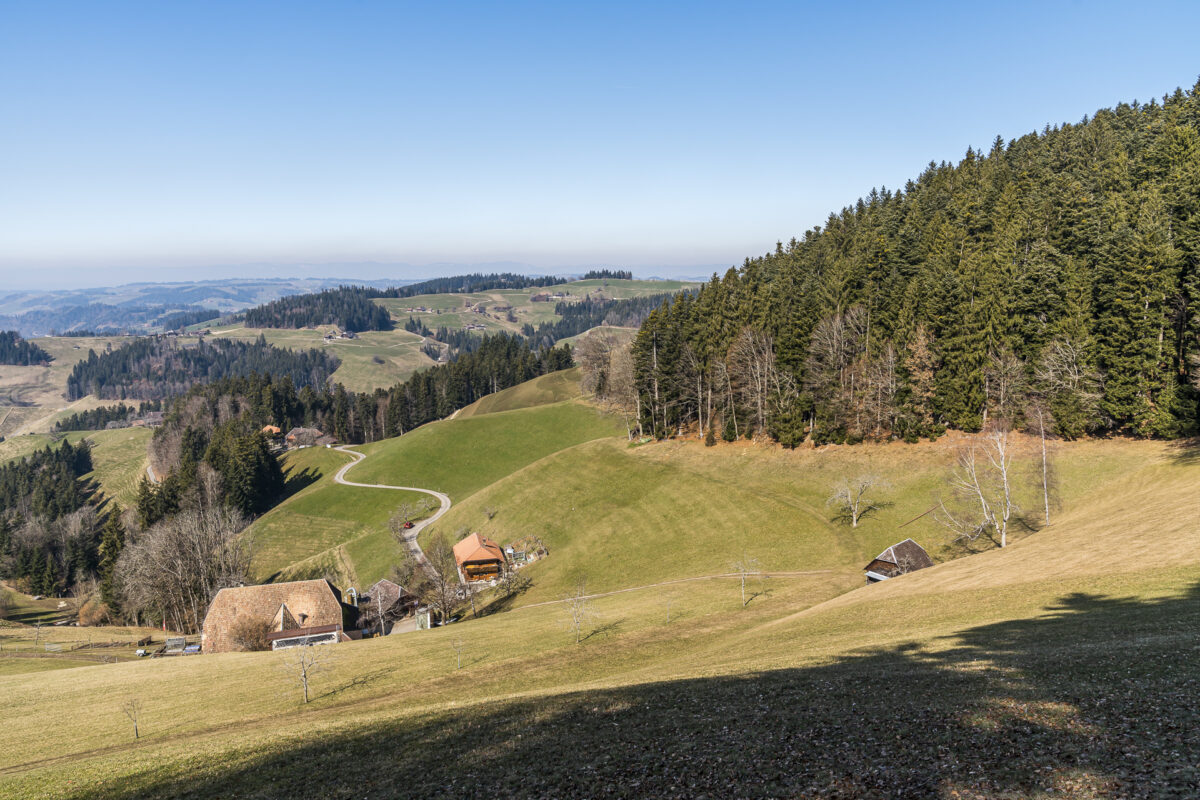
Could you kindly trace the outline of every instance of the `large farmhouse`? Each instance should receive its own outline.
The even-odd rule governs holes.
[[[501,547],[494,541],[477,533],[472,533],[453,546],[453,554],[465,581],[487,581],[501,576],[505,562],[505,556]]]
[[[867,583],[879,582],[903,574],[932,566],[934,562],[925,550],[910,538],[889,547],[881,553],[865,567]]]
[[[219,591],[210,605],[202,627],[202,653],[230,652],[240,649],[234,635],[241,620],[269,621],[271,634],[267,637],[276,649],[292,641],[303,641],[319,636],[321,641],[347,641],[346,629],[353,629],[358,610],[342,602],[341,593],[327,580],[307,580],[282,583],[226,588]]]

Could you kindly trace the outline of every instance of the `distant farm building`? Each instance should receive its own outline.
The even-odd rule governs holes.
[[[346,641],[350,639],[344,630],[353,629],[358,610],[342,602],[341,594],[328,580],[308,580],[271,584],[226,588],[219,591],[210,605],[202,627],[202,651],[207,654],[237,651],[241,649],[235,637],[241,621],[270,622],[268,640],[274,649],[298,644]]]
[[[359,609],[366,612],[365,617],[374,621],[373,632],[385,635],[391,633],[395,623],[416,613],[419,603],[418,598],[399,585],[387,579],[382,579],[363,592],[359,599]]]
[[[505,563],[505,556],[501,547],[494,541],[477,533],[473,533],[454,545],[453,552],[461,574],[466,581],[485,581],[497,578],[502,574]]]
[[[891,546],[882,552],[865,567],[867,583],[877,582],[910,572],[933,566],[934,562],[925,550],[910,538]]]
[[[301,427],[295,427],[289,431],[285,438],[286,442],[289,446],[298,447],[313,446],[319,443],[323,438],[327,438],[320,429]]]
[[[278,437],[282,432],[280,427],[273,425],[265,425],[261,430],[262,434],[268,437]]]

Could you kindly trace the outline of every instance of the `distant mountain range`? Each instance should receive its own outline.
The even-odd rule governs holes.
[[[220,280],[162,283],[135,283],[118,286],[54,291],[21,291],[0,295],[0,330],[15,330],[28,337],[81,330],[142,332],[159,328],[171,314],[211,309],[214,317],[239,311],[287,296],[312,292],[341,285],[358,285],[382,288],[413,283],[411,279],[365,280],[341,278],[301,278],[297,279]]]

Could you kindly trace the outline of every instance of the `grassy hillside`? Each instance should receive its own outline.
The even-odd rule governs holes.
[[[261,581],[331,576],[344,585],[354,583],[365,585],[387,574],[396,559],[397,551],[388,531],[388,520],[402,502],[417,502],[426,496],[418,493],[390,492],[338,485],[331,480],[335,472],[352,459],[343,453],[322,448],[308,448],[286,454],[283,464],[289,497],[255,522],[246,532],[252,546],[254,576]]]
[[[386,523],[402,502],[421,503],[427,495],[338,485],[331,477],[350,457],[331,449],[313,448],[287,454],[284,465],[293,495],[254,523],[247,533],[253,544],[255,578],[263,581],[329,576],[345,584],[367,585],[388,574],[399,555]],[[360,447],[369,458],[347,474],[352,481],[438,489],[458,499],[546,455],[581,442],[615,434],[614,422],[587,406],[570,401],[552,405],[444,421],[422,427],[404,436]],[[539,389],[526,389],[525,402],[565,393],[572,384],[566,376],[551,379]],[[517,405],[519,395],[510,395],[504,405]]]
[[[366,461],[351,472],[350,478],[359,482],[414,486],[445,492],[456,502],[543,457],[579,443],[618,434],[615,420],[582,403],[568,401],[555,404],[448,420],[425,426],[401,437],[358,447],[367,457]]]
[[[918,445],[868,446],[789,451],[742,446],[707,448],[691,441],[631,448],[619,438],[585,444],[557,453],[503,479],[457,504],[436,527],[450,533],[463,527],[484,531],[501,542],[536,533],[548,545],[552,556],[527,570],[535,585],[518,603],[561,597],[585,576],[591,589],[602,591],[730,571],[734,563],[750,557],[770,572],[830,570],[844,590],[862,582],[861,566],[892,543],[912,536],[938,559],[955,558],[963,553],[930,515],[909,523],[937,503],[953,453],[954,440]],[[1056,456],[1060,502],[1073,507],[1121,476],[1159,458],[1159,450],[1136,443],[1080,443],[1066,447]],[[862,520],[857,528],[833,522],[834,512],[824,504],[835,481],[867,472],[881,476],[889,486],[877,495],[884,507]],[[1020,494],[1025,509],[1038,508],[1037,485],[1023,479]],[[1036,454],[1033,441],[1025,441],[1024,454],[1028,467]],[[485,508],[496,512],[489,521]],[[1028,532],[1018,526],[1017,538]]]
[[[536,325],[557,319],[554,309],[558,299],[547,302],[533,302],[530,297],[540,293],[563,293],[561,301],[576,302],[591,297],[620,299],[679,291],[697,284],[676,281],[623,280],[590,280],[571,282],[550,287],[519,290],[500,290],[463,294],[420,295],[411,298],[383,299],[375,301],[388,309],[394,319],[403,322],[411,316],[435,331],[439,327],[459,328],[468,324],[484,325],[489,332],[519,332],[524,324]],[[511,306],[516,322],[509,322],[506,311],[494,311],[496,305]],[[482,314],[471,310],[481,304],[485,307]]]
[[[580,397],[579,383],[581,375],[578,367],[548,374],[507,389],[486,396],[455,413],[455,420],[474,416],[556,403]]]
[[[1185,453],[1157,443],[1084,443],[1060,454],[1074,497],[1053,525],[1012,545],[818,602],[839,588],[828,575],[771,578],[744,609],[734,579],[693,581],[596,598],[583,642],[575,645],[561,602],[529,606],[440,629],[333,648],[307,707],[280,681],[281,654],[235,654],[0,676],[0,776],[15,797],[263,796],[307,788],[335,798],[408,794],[453,796],[621,794],[680,796],[710,793],[753,795],[1026,797],[1186,796],[1196,784],[1200,721],[1191,699],[1197,675],[1192,654],[1200,610],[1195,492],[1200,464]],[[614,450],[650,475],[677,460],[679,470],[710,481],[711,460],[752,482],[787,465],[772,453],[707,452],[672,445]],[[118,701],[134,694],[144,703],[143,739],[134,742]],[[923,446],[892,460],[931,470],[939,453]],[[582,554],[596,575],[625,572],[628,561]],[[843,468],[889,448],[826,450]],[[579,560],[565,537],[544,565]],[[541,465],[612,445],[601,441],[553,456]],[[77,721],[66,743],[53,722],[67,714]],[[803,518],[798,502],[779,497],[780,513]],[[458,670],[454,642],[462,642],[463,666]],[[680,527],[664,512],[661,527]]]
[[[322,326],[316,329],[260,329],[235,326],[213,330],[213,337],[255,341],[261,334],[272,345],[293,350],[314,349],[326,350],[339,357],[342,362],[332,378],[354,391],[370,391],[376,388],[389,387],[404,380],[417,370],[436,363],[420,350],[424,337],[403,330],[362,332],[354,339],[336,339],[326,344],[323,337],[334,326]]]
[[[380,299],[375,301],[389,310],[396,324],[396,330],[362,332],[353,340],[336,339],[326,344],[322,338],[333,326],[321,326],[316,329],[261,329],[236,326],[214,329],[214,337],[253,340],[262,334],[272,345],[293,349],[326,349],[340,357],[343,362],[332,378],[357,392],[389,387],[405,379],[417,370],[435,363],[422,352],[423,337],[403,330],[403,325],[411,315],[433,330],[443,326],[455,330],[469,324],[484,325],[487,332],[519,333],[526,322],[535,325],[556,319],[555,302],[531,302],[529,297],[541,290],[503,290],[466,294],[437,294],[398,299]],[[569,292],[568,302],[599,293],[606,297],[624,298],[679,290],[691,285],[675,281],[610,281],[607,289],[598,281],[582,281],[544,290]],[[490,310],[497,305],[512,305],[517,322],[508,322],[507,313]],[[481,314],[471,310],[480,303],[487,309]],[[426,311],[411,310],[420,307]]]
[[[0,437],[29,432],[42,433],[48,432],[60,417],[103,404],[93,398],[87,398],[68,404],[65,397],[67,379],[75,364],[86,357],[90,348],[100,353],[107,347],[117,347],[127,340],[123,337],[76,338],[72,337],[45,337],[36,339],[36,344],[54,357],[52,362],[48,367],[0,365]]]
[[[104,495],[127,506],[135,501],[137,484],[147,467],[147,446],[153,432],[148,428],[137,427],[102,431],[79,431],[53,436],[46,434],[30,434],[12,437],[0,443],[0,463],[25,456],[65,438],[74,444],[85,438],[92,442],[93,471],[83,477],[98,481]]]

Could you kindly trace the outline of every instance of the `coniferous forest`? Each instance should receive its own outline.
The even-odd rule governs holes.
[[[385,289],[365,289],[367,296],[379,298],[404,298],[427,294],[454,293],[468,293],[507,289],[520,289],[551,286],[565,283],[567,279],[553,276],[528,276],[509,273],[493,273],[483,274],[473,274],[436,278],[404,286]]]
[[[285,297],[245,311],[245,326],[252,328],[298,328],[331,324],[347,331],[392,330],[391,316],[386,309],[374,303],[365,288],[343,286],[318,292]]]
[[[54,432],[103,430],[114,422],[118,426],[127,425],[130,420],[146,413],[162,410],[162,401],[146,401],[136,405],[128,405],[121,403],[111,406],[105,406],[74,413],[58,421],[53,428]]]
[[[336,356],[319,350],[294,351],[273,347],[260,336],[256,342],[215,339],[187,345],[166,337],[142,338],[101,354],[92,351],[73,368],[67,383],[67,397],[72,401],[92,393],[102,399],[160,400],[182,394],[195,385],[229,376],[244,376],[255,372],[290,378],[296,386],[323,385],[341,363]]]
[[[608,280],[633,280],[633,275],[632,271],[626,270],[598,269],[596,270],[590,270],[583,275],[582,280],[591,280],[595,279]]]
[[[94,569],[97,563],[98,527],[95,510],[87,503],[95,488],[80,478],[92,470],[90,447],[86,440],[74,445],[64,441],[56,448],[47,447],[23,459],[0,466],[0,576],[18,582],[34,594],[54,594],[73,584],[76,576]]]
[[[52,359],[48,353],[36,345],[24,339],[15,331],[0,331],[0,364],[9,365],[28,366],[49,363]]]
[[[947,427],[974,431],[998,419],[1016,426],[1041,423],[1064,437],[1110,432],[1149,437],[1181,437],[1197,429],[1196,357],[1200,339],[1200,84],[1148,104],[1122,104],[1084,119],[968,152],[958,164],[934,163],[899,190],[879,189],[829,217],[826,223],[708,282],[696,296],[682,295],[655,311],[641,328],[633,350],[642,429],[662,436],[695,424],[728,437],[765,434],[791,447],[809,437],[818,442],[934,436]]]

